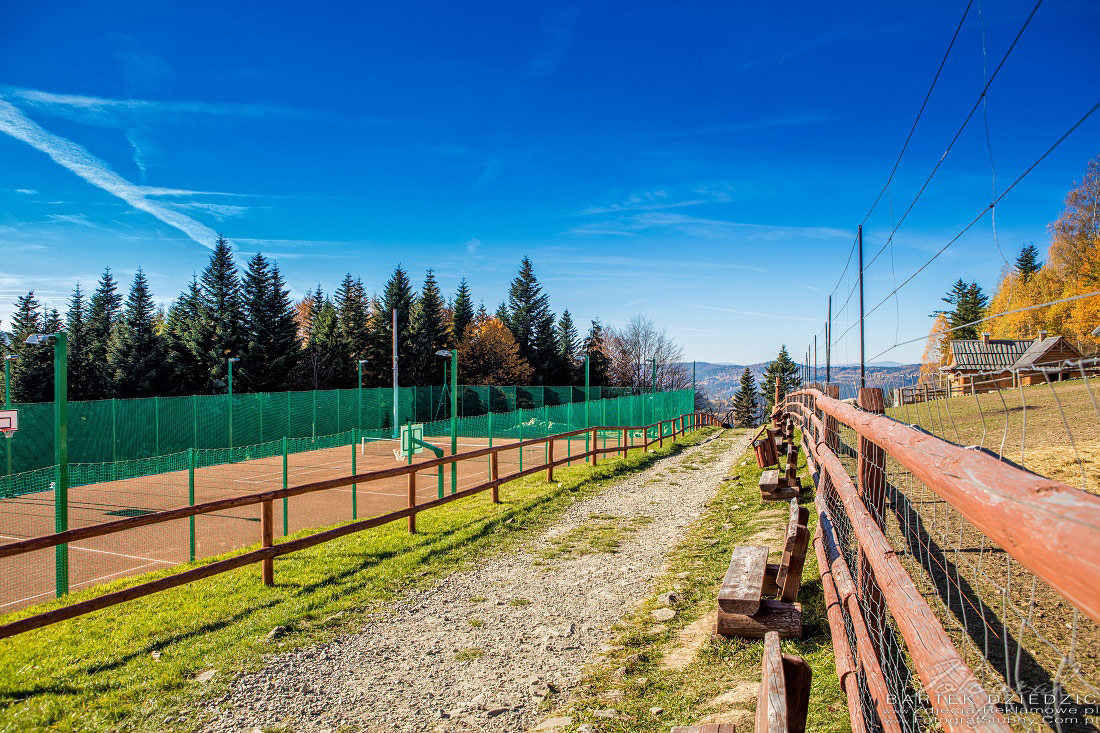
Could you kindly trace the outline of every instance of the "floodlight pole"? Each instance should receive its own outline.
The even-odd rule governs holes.
[[[451,363],[451,456],[457,454],[457,439],[458,399],[457,395],[458,355],[457,349],[450,349]],[[457,461],[451,463],[451,470],[452,476],[451,487],[452,495],[457,491]]]
[[[656,422],[656,406],[655,402],[657,389],[657,367],[656,358],[651,359],[652,365],[651,390],[651,422]]]
[[[589,398],[590,388],[590,362],[589,357],[586,353],[584,360],[584,385],[585,399],[584,404],[585,428],[591,427]],[[589,446],[589,433],[585,432],[586,453],[598,446],[595,445]],[[591,458],[586,458],[586,462],[591,462]]]
[[[67,334],[62,331],[50,335],[54,343],[54,368],[55,462],[57,466],[57,480],[54,493],[55,507],[55,532],[65,532],[68,528],[68,486],[69,482],[68,467],[67,398]],[[55,546],[55,590],[58,597],[66,595],[69,589],[68,543]]]
[[[240,358],[227,358],[228,368],[228,378],[227,376],[229,409],[228,418],[228,431],[229,447],[232,448],[234,444],[233,436],[233,365]]]
[[[397,311],[396,306],[392,311],[392,370],[393,392],[393,438],[399,438],[399,385],[398,352]]]
[[[828,384],[831,380],[831,322],[832,318],[831,295],[828,295],[828,305],[826,325],[826,383]]]

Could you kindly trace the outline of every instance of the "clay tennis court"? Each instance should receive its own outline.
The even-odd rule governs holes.
[[[69,544],[69,589],[73,592],[118,578],[170,567],[190,560],[191,527],[188,519],[180,519]],[[189,505],[187,470],[69,488],[68,528],[73,529]],[[286,534],[371,517],[406,507],[408,494],[407,477],[400,476],[292,497],[286,500]],[[355,473],[392,468],[407,462],[395,456],[398,440],[368,440],[359,444],[288,454],[287,459],[287,486],[292,486],[353,475],[351,452],[355,451]],[[195,503],[283,488],[283,456],[277,456],[195,469]],[[13,611],[55,598],[55,552],[53,548],[0,559],[0,614]],[[195,559],[202,559],[260,542],[260,504],[194,517]],[[54,533],[54,492],[42,491],[0,501],[0,544]],[[457,490],[488,480],[489,458],[457,462]],[[439,496],[437,467],[417,472],[416,487],[417,503]],[[522,459],[524,469],[545,464],[545,445],[524,447]],[[501,475],[519,469],[520,450],[499,453]],[[583,437],[558,441],[557,457],[585,451]],[[460,437],[458,453],[488,446],[487,439]],[[283,533],[283,501],[274,502],[276,537]],[[428,436],[426,441],[451,453],[448,437]],[[451,492],[451,468],[443,469],[444,491]],[[414,464],[435,458],[429,450],[414,455]],[[493,445],[510,444],[515,440],[494,438]]]

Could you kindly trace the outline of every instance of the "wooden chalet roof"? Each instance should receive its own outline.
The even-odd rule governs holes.
[[[978,371],[1010,370],[1036,340],[1032,339],[991,339],[987,342],[980,339],[959,339],[950,341],[951,361],[941,369],[945,371],[971,370]]]
[[[1082,357],[1080,352],[1062,337],[1056,336],[1034,341],[1013,366],[1017,368],[1025,368],[1044,363],[1043,357],[1054,351],[1052,362],[1058,362],[1069,359]]]

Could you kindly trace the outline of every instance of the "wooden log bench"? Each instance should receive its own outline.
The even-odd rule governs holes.
[[[773,631],[765,634],[761,679],[756,710],[755,733],[805,733],[813,670],[800,656],[783,654],[780,645],[780,635]],[[733,723],[713,723],[690,726],[674,726],[670,733],[737,733]]]
[[[761,638],[769,631],[776,631],[784,638],[797,638],[801,636],[801,605],[796,602],[809,541],[807,525],[809,511],[792,499],[789,505],[789,513],[781,563],[771,564],[767,562],[769,546],[739,546],[735,548],[718,596],[718,616],[714,633],[723,637],[738,636],[748,638]]]
[[[789,496],[797,496],[801,494],[802,488],[800,480],[797,475],[799,450],[797,445],[791,442],[786,453],[786,459],[784,473],[779,479],[778,487],[782,489],[786,489],[794,491],[787,496],[775,498],[789,498]]]
[[[797,497],[801,489],[786,486],[786,477],[781,477],[778,469],[770,469],[762,472],[759,481],[759,485],[762,501],[786,500]]]
[[[774,466],[778,464],[778,453],[774,442],[770,437],[766,437],[753,441],[753,447],[758,467],[763,468],[770,466]]]

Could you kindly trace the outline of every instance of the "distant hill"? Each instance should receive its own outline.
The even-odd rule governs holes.
[[[696,387],[707,393],[712,399],[724,401],[732,398],[739,386],[741,374],[746,365],[700,362],[696,362]],[[914,384],[919,377],[920,364],[900,365],[890,363],[876,364],[866,366],[866,386],[890,389],[899,386]],[[831,380],[841,386],[841,398],[853,397],[857,393],[859,378],[859,365],[837,365],[831,368]],[[758,384],[762,381],[767,362],[747,365],[756,377]],[[818,380],[825,381],[824,365],[819,365]],[[692,367],[688,364],[689,373]]]

